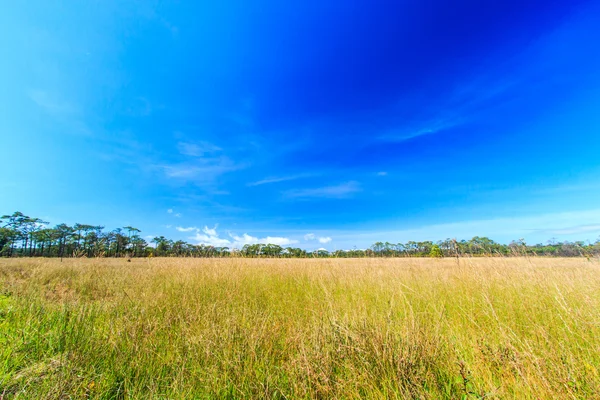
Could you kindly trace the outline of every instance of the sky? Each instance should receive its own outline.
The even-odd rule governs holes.
[[[435,0],[238,1],[200,2],[134,0],[70,1],[34,0],[5,4],[0,15],[0,86],[0,215],[20,211],[56,224],[61,222],[99,224],[111,229],[131,224],[149,238],[158,235],[217,246],[240,247],[247,243],[265,242],[310,249],[366,248],[376,241],[400,242],[486,236],[501,242],[524,238],[529,244],[557,240],[598,240],[600,229],[600,0],[443,1]]]

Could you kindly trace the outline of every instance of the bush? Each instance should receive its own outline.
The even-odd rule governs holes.
[[[429,254],[429,257],[436,258],[441,258],[443,257],[443,253],[441,249],[438,245],[433,245]]]

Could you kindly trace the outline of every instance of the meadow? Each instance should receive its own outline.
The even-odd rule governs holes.
[[[154,399],[250,398],[295,399],[301,398],[502,399],[600,399],[600,265],[597,259],[573,258],[481,258],[452,259],[402,258],[327,259],[191,259],[187,258],[95,259],[0,259],[0,399],[119,398]]]

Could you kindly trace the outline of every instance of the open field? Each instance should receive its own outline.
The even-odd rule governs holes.
[[[600,266],[597,260],[528,258],[426,259],[170,259],[67,259],[0,259],[0,398],[292,398],[452,398],[587,399],[600,398]]]

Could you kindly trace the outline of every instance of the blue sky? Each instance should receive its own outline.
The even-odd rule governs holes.
[[[1,15],[0,109],[0,213],[18,211],[57,222],[101,224],[111,228],[133,224],[146,234],[233,247],[261,240],[307,248],[364,248],[379,240],[395,242],[488,236],[500,241],[597,240],[600,227],[600,1],[393,1],[373,0],[278,2],[272,0],[203,2],[109,1],[31,1],[4,5]]]

